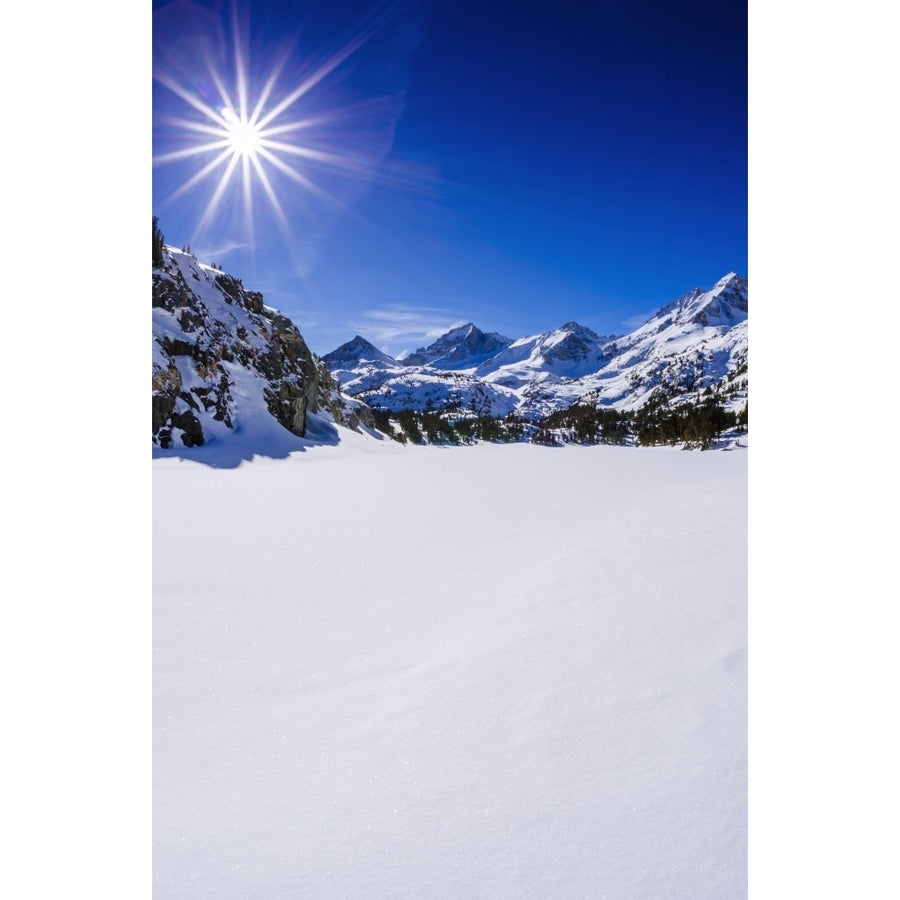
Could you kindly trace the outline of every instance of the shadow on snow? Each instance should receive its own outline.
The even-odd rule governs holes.
[[[233,468],[257,458],[283,459],[294,453],[303,452],[314,446],[337,446],[341,440],[339,430],[335,425],[319,416],[310,414],[307,421],[307,432],[305,437],[301,438],[284,429],[275,421],[262,427],[257,423],[251,428],[237,427],[223,437],[211,437],[203,445],[195,447],[175,446],[165,449],[154,445],[152,451],[153,460],[173,458],[195,462],[222,469]]]

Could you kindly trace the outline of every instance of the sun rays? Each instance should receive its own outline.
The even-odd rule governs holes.
[[[302,74],[286,75],[291,50],[283,50],[260,79],[251,74],[248,47],[239,28],[236,7],[232,6],[231,66],[221,64],[205,44],[203,53],[183,55],[178,75],[161,65],[154,66],[154,80],[170,94],[166,108],[178,107],[178,114],[156,114],[154,124],[160,148],[153,156],[153,168],[173,166],[180,175],[160,204],[163,209],[178,201],[194,203],[198,211],[193,237],[200,238],[221,213],[227,197],[238,205],[244,238],[252,247],[255,216],[264,210],[276,223],[287,245],[291,243],[293,224],[286,211],[286,204],[301,207],[313,200],[322,208],[337,207],[341,201],[326,186],[335,177],[365,177],[371,167],[362,155],[342,149],[331,135],[352,133],[352,122],[343,121],[340,129],[332,125],[353,116],[354,104],[324,109],[304,102],[317,87],[364,44],[374,29],[372,24],[319,62],[300,61],[306,67]]]

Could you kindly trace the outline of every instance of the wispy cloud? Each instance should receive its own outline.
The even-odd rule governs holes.
[[[446,309],[396,305],[362,312],[353,324],[354,330],[384,351],[396,357],[402,356],[430,343],[451,329],[465,323]]]
[[[204,261],[222,261],[226,259],[228,255],[238,250],[246,249],[249,245],[229,239],[225,239],[215,243],[206,243],[194,250],[197,256]]]
[[[655,314],[656,310],[639,314],[631,316],[627,319],[623,320],[621,324],[629,331],[635,330],[643,325]]]

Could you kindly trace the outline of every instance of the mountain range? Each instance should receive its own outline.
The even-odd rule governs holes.
[[[552,330],[515,339],[468,324],[457,327],[403,359],[395,359],[359,335],[321,358],[311,352],[296,325],[220,268],[200,263],[190,252],[165,246],[154,222],[152,396],[152,436],[155,453],[193,448],[239,435],[252,446],[291,452],[284,438],[339,442],[340,428],[416,442],[490,440],[556,440],[547,430],[559,430],[561,439],[595,439],[605,427],[614,442],[679,442],[688,434],[705,435],[701,446],[709,446],[709,436],[746,423],[748,293],[747,280],[731,272],[707,290],[695,289],[661,309],[637,330],[621,336],[601,336],[573,321]],[[706,409],[688,430],[684,416],[676,429],[664,417],[674,410],[700,409],[701,397]],[[513,427],[498,430],[501,421]]]
[[[473,322],[454,328],[433,343],[402,359],[393,359],[360,335],[321,357],[345,392],[372,407],[394,411],[463,408],[484,416],[504,416],[514,413],[532,422],[579,401],[620,411],[634,411],[651,402],[682,403],[707,390],[716,393],[727,408],[736,410],[747,402],[748,290],[747,280],[732,271],[707,290],[697,288],[665,306],[635,331],[624,335],[601,336],[577,322],[567,322],[556,329],[516,339],[481,331]]]

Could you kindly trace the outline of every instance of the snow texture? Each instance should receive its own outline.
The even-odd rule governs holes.
[[[154,655],[154,898],[207,898],[580,898],[740,898],[747,892],[747,452],[693,453],[664,448],[564,447],[484,444],[466,448],[405,447],[341,429],[341,442],[225,466],[172,457],[153,461]]]

